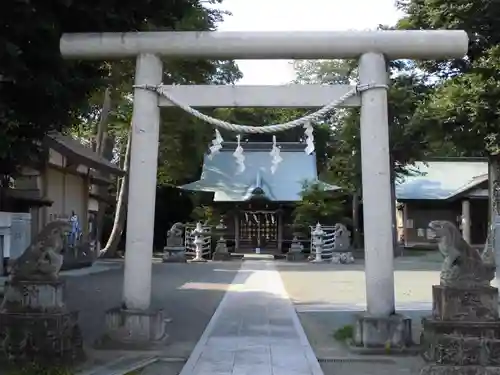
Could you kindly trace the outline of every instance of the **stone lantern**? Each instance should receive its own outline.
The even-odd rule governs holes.
[[[213,256],[213,260],[231,260],[231,256],[228,250],[227,246],[227,242],[224,238],[224,234],[227,228],[228,227],[224,224],[224,220],[221,218],[218,225],[215,227],[216,231],[216,233],[220,234],[220,237],[217,243],[214,255]]]
[[[323,237],[325,233],[324,232],[320,224],[321,223],[317,223],[315,229],[312,233],[312,242],[314,246],[315,252],[315,258],[310,262],[315,263],[322,263],[323,261],[322,257],[323,243]]]

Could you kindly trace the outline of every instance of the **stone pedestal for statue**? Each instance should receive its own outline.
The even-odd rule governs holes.
[[[494,265],[491,261],[491,256],[485,252],[481,254],[466,243],[452,224],[447,222],[431,222],[430,228],[436,231],[439,238],[445,240],[440,242],[440,250],[445,255],[440,284],[433,286],[433,307],[432,316],[423,319],[423,331],[421,335],[422,355],[427,364],[421,371],[421,375],[439,375],[458,374],[477,375],[500,374],[500,321],[498,311],[498,289],[488,285],[494,276]]]
[[[78,324],[78,313],[68,311],[64,303],[64,283],[58,279],[57,281],[7,281],[5,287],[5,294],[0,310],[0,357],[2,361],[18,364],[24,364],[33,362],[44,365],[69,365],[77,363],[84,359],[83,343],[81,334]]]
[[[185,251],[184,240],[182,236],[183,232],[183,223],[175,223],[172,227],[167,233],[167,242],[165,248],[164,246],[163,261],[165,263],[187,263]]]
[[[187,262],[185,252],[185,247],[183,246],[177,246],[179,247],[171,246],[165,246],[164,251],[162,259],[163,263],[185,263]]]
[[[423,319],[423,332],[421,336],[421,342],[424,360],[429,363],[422,369],[421,374],[429,375],[454,374],[500,374],[500,321],[498,315],[498,289],[493,287],[462,288],[444,287],[439,285],[433,287],[433,310],[432,317]]]
[[[289,252],[288,252],[286,257],[287,261],[302,261],[306,259],[306,255],[303,252],[304,247],[300,241],[298,240],[297,236],[294,236],[290,248]]]
[[[336,252],[332,253],[332,257],[331,262],[335,264],[351,264],[355,262],[353,254],[349,251],[350,252]]]
[[[65,245],[67,234],[71,229],[71,225],[66,221],[54,221],[45,226],[37,236],[34,242],[25,250],[23,254],[12,262],[10,280],[5,283],[4,295],[0,308],[0,360],[14,364],[36,363],[44,366],[67,365],[72,365],[84,358],[82,338],[78,325],[78,313],[68,311],[64,303],[64,282],[59,279],[58,275],[63,262],[63,257],[61,252]]]

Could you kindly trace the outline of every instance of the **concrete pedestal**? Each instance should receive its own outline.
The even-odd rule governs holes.
[[[215,252],[213,255],[213,256],[212,260],[217,261],[228,261],[232,260],[231,254],[228,252]]]
[[[286,260],[289,261],[305,261],[307,257],[306,258],[306,254],[305,254],[300,251],[291,251],[286,254]]]
[[[16,281],[14,282],[6,282],[4,299],[0,308],[0,361],[10,363],[15,365],[19,364],[34,363],[50,366],[61,365],[73,365],[85,359],[81,334],[78,324],[78,313],[67,311],[64,302],[64,283],[60,281]]]
[[[346,252],[333,252],[331,262],[335,264],[351,264],[355,262],[352,252],[348,251]]]
[[[389,350],[399,350],[410,347],[413,343],[412,338],[411,319],[402,315],[396,314],[385,317],[375,316],[364,313],[357,317],[354,332],[353,343],[355,347],[375,349],[381,349],[384,354]]]
[[[166,328],[166,319],[162,310],[150,310],[146,311],[136,310],[127,310],[120,308],[114,308],[106,312],[106,334],[99,344],[107,347],[128,348],[133,349],[140,348],[145,349],[156,344],[162,343],[167,339]]]
[[[23,312],[27,311],[34,312],[61,311],[65,309],[64,298],[64,282],[60,281],[41,282],[43,281],[5,281],[5,296],[0,306],[0,310],[11,312]]]
[[[423,331],[421,337],[422,355],[427,364],[420,372],[424,375],[435,375],[462,374],[473,375],[500,374],[500,320],[498,316],[498,290],[492,287],[462,288],[444,287],[436,284],[433,288],[433,312],[431,317],[423,319]]]
[[[164,249],[164,253],[162,259],[163,263],[185,263],[187,262],[186,258],[185,249],[184,247],[167,247]]]
[[[477,322],[496,321],[498,318],[498,289],[493,287],[483,287],[467,289],[460,288],[446,287],[439,285],[435,285],[432,290],[433,300],[433,309],[432,314],[433,318],[442,321],[462,321]]]

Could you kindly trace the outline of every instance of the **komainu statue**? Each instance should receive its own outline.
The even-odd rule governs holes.
[[[71,224],[66,221],[54,221],[45,226],[37,236],[33,243],[28,247],[20,257],[13,260],[9,266],[12,280],[29,281],[51,281],[57,279],[63,262],[63,251],[65,244],[65,239],[71,230]]]
[[[166,247],[179,247],[184,246],[183,235],[184,224],[180,223],[181,222],[177,222],[172,225],[171,229],[167,232],[167,243]]]
[[[350,247],[350,232],[345,225],[341,223],[337,223],[334,228],[335,234],[334,251],[348,251]]]
[[[462,237],[458,229],[453,223],[446,221],[433,221],[429,223],[429,227],[435,234],[438,241],[438,247],[444,258],[440,279],[441,286],[472,288],[482,286],[489,286],[495,274],[495,264],[490,255],[486,251],[480,254],[479,250],[472,248]]]

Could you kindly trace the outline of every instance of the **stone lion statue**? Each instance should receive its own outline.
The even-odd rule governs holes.
[[[184,228],[184,224],[179,222],[175,222],[172,226],[167,232],[167,247],[171,247],[182,246],[183,244],[183,236],[182,238]]]
[[[171,228],[167,233],[167,235],[174,235],[178,236],[182,235],[184,226],[184,224],[180,222],[177,222],[173,224]]]
[[[334,250],[337,251],[347,251],[350,247],[350,233],[345,225],[341,223],[337,223],[334,228],[335,236]]]
[[[57,279],[63,262],[63,251],[68,233],[71,231],[71,225],[68,221],[53,221],[45,226],[32,243],[24,252],[21,256],[11,261],[9,265],[10,271],[10,276],[12,280],[32,281],[52,281]]]
[[[475,286],[489,286],[495,274],[495,264],[487,254],[481,254],[478,250],[473,248],[463,239],[461,234],[457,227],[452,223],[448,221],[433,221],[429,223],[429,227],[435,234],[438,244],[438,248],[444,258],[440,279],[440,284],[444,286],[461,287],[473,288]]]

